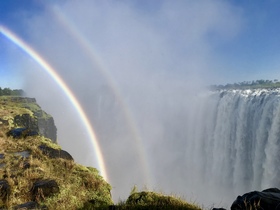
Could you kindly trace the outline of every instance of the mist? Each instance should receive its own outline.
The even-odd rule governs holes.
[[[192,117],[195,97],[208,85],[220,83],[228,77],[228,72],[223,72],[227,67],[221,60],[218,45],[229,42],[237,36],[242,26],[242,14],[239,9],[223,1],[128,1],[95,1],[87,0],[79,1],[66,1],[46,3],[44,12],[23,19],[27,41],[58,73],[69,86],[83,107],[93,126],[102,150],[112,190],[113,200],[125,199],[134,185],[141,189],[155,190],[178,195],[199,203],[219,203],[221,194],[213,189],[209,189],[213,196],[209,197],[200,184],[191,187],[188,183],[188,173],[195,165],[186,165],[186,148],[189,137],[188,125],[193,124]],[[58,129],[58,143],[73,156],[77,162],[93,167],[97,165],[91,143],[77,113],[67,98],[55,82],[32,60],[27,59],[19,64],[25,73],[23,88],[30,97],[35,97],[42,108],[53,116]],[[86,39],[87,46],[95,54],[90,54],[81,43],[70,27],[77,29],[79,35]],[[61,20],[61,14],[67,20],[67,24]]]

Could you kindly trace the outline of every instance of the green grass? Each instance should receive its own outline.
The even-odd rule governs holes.
[[[88,210],[93,209],[110,209],[123,210],[134,209],[138,210],[153,209],[180,209],[197,210],[202,209],[196,205],[191,204],[175,196],[169,196],[159,193],[146,191],[138,192],[135,186],[132,190],[130,195],[126,201],[113,204],[110,192],[111,188],[110,184],[105,181],[96,168],[83,166],[72,161],[59,158],[55,159],[51,159],[44,155],[38,146],[43,144],[55,149],[62,149],[59,145],[42,136],[30,136],[25,138],[15,139],[5,135],[12,128],[16,127],[13,118],[18,115],[28,114],[32,117],[48,118],[52,117],[43,111],[37,103],[28,100],[24,98],[11,96],[0,96],[0,154],[5,154],[5,159],[0,160],[1,167],[0,170],[0,179],[5,178],[11,186],[11,194],[7,202],[0,201],[0,208],[4,207],[11,210],[14,206],[28,202],[32,200],[32,196],[30,190],[34,182],[41,179],[54,179],[59,184],[60,192],[43,200],[36,200],[42,205],[46,205],[50,210],[54,209],[82,209]],[[29,150],[30,157],[21,157],[16,153]],[[26,161],[30,164],[30,168],[24,168]]]
[[[108,205],[112,204],[110,193],[111,187],[99,174],[97,170],[93,170],[78,164],[72,161],[61,159],[51,159],[42,154],[41,150],[37,147],[48,140],[42,139],[43,137],[38,136],[36,137],[29,137],[25,139],[16,140],[9,137],[4,138],[0,138],[0,152],[5,154],[5,160],[3,161],[6,165],[0,169],[0,177],[7,176],[7,180],[11,186],[12,190],[8,203],[6,203],[6,207],[10,208],[16,205],[31,201],[31,194],[29,192],[34,181],[42,179],[52,179],[56,180],[60,188],[60,193],[45,200],[40,202],[45,205],[50,209],[75,209],[82,208],[87,201],[91,200],[95,200],[94,208],[105,204]],[[31,155],[27,158],[22,158],[14,155],[13,152],[26,151],[26,150],[31,151]],[[23,166],[26,161],[30,163],[30,168],[24,170]],[[49,141],[48,144],[55,148],[57,146]],[[5,204],[0,202],[0,206]]]

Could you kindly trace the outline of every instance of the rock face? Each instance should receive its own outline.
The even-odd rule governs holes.
[[[7,113],[3,116],[0,116],[0,124],[8,126],[12,129],[19,128],[28,130],[41,135],[52,140],[53,142],[57,142],[57,129],[55,125],[53,117],[48,114],[44,111],[41,108],[36,102],[35,98],[17,97],[1,97],[0,101],[0,105],[2,105],[2,109],[9,109],[9,113]]]
[[[44,155],[46,155],[51,158],[60,158],[68,160],[74,160],[72,156],[66,151],[64,150],[54,149],[45,145],[40,145],[38,148],[41,150]]]
[[[271,188],[258,192],[260,191],[255,191],[247,193],[241,196],[238,196],[236,200],[232,203],[231,210],[261,210],[259,209],[266,210],[280,210],[280,190],[276,188]]]
[[[36,104],[36,100],[28,98],[0,96],[0,209],[88,209],[87,206],[90,205],[90,209],[94,209],[102,205],[109,206],[113,204],[110,191],[111,187],[103,178],[95,168],[83,166],[75,163],[71,155],[66,151],[62,150],[56,142],[56,129],[53,118],[47,114]],[[39,205],[44,202],[44,206]]]
[[[33,185],[32,189],[31,189],[33,200],[39,201],[43,200],[47,197],[49,197],[57,193],[59,193],[59,187],[56,181],[54,180],[37,180]]]
[[[13,100],[17,102],[18,103],[23,103],[25,108],[30,109],[33,113],[34,117],[32,117],[28,114],[24,114],[15,116],[14,120],[15,124],[19,127],[25,127],[33,131],[35,131],[44,136],[47,138],[51,139],[52,141],[56,142],[57,138],[57,129],[54,123],[54,119],[40,108],[41,107],[37,104],[35,99],[25,98],[19,97],[15,98],[15,96]]]
[[[58,141],[57,140],[57,129],[55,125],[53,117],[46,118],[42,118],[38,117],[38,122],[39,134],[40,134],[50,139],[54,142]]]

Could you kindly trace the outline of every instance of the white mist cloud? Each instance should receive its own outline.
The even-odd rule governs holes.
[[[185,166],[185,147],[187,139],[187,128],[191,98],[190,93],[196,91],[200,87],[220,80],[227,74],[221,75],[220,68],[225,68],[224,63],[219,60],[219,54],[215,51],[217,46],[229,41],[237,35],[242,23],[242,18],[238,9],[226,2],[218,0],[211,1],[163,1],[152,4],[147,8],[143,5],[136,7],[138,1],[97,1],[85,0],[79,1],[71,0],[58,3],[47,3],[45,12],[37,16],[24,20],[30,44],[53,66],[71,88],[83,106],[95,129],[103,151],[111,183],[113,187],[113,195],[115,200],[127,197],[131,187],[135,184],[141,187],[148,184],[141,160],[143,154],[139,154],[139,144],[136,139],[140,138],[146,153],[146,158],[152,175],[149,187],[162,190],[167,193],[173,192],[187,196],[192,192],[184,183],[191,166]],[[67,99],[54,81],[37,66],[29,63],[22,63],[22,68],[29,70],[25,80],[25,88],[29,95],[36,97],[39,103],[50,113],[54,116],[59,132],[59,143],[74,156],[77,161],[84,164],[97,164],[92,159],[94,155],[78,116]],[[57,18],[52,8],[58,8],[68,20],[89,42],[91,47],[98,57],[99,64],[94,62],[77,39]],[[114,80],[117,90],[112,89],[104,74],[104,68]],[[195,199],[200,200],[200,195],[195,195]],[[136,124],[136,131],[131,128]]]

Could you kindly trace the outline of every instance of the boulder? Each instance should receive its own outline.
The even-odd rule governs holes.
[[[2,199],[2,201],[6,201],[8,197],[9,196],[11,191],[9,183],[8,184],[7,180],[3,180],[5,179],[1,180],[0,181],[0,199]]]
[[[46,155],[51,158],[60,158],[68,160],[74,160],[72,156],[66,151],[52,148],[45,145],[40,145],[39,148],[42,152],[45,156]]]
[[[262,209],[263,210],[280,210],[280,190],[276,188],[270,188],[260,192],[258,191],[253,191],[237,197],[237,198],[233,203],[231,207],[231,210],[258,210]]]
[[[31,191],[33,199],[34,200],[39,201],[43,200],[47,197],[49,197],[57,193],[59,193],[59,187],[56,181],[54,180],[39,180],[34,183],[32,188]]]

